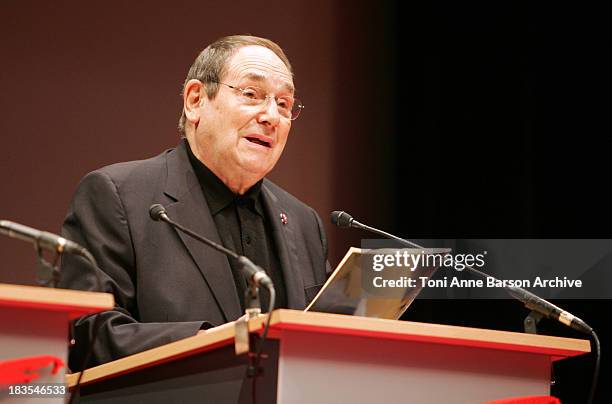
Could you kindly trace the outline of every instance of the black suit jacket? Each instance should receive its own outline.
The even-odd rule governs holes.
[[[200,185],[189,161],[185,147],[182,142],[178,147],[151,159],[115,164],[90,173],[79,184],[62,229],[62,235],[88,248],[97,260],[99,268],[94,268],[80,257],[66,256],[62,259],[60,287],[85,290],[98,290],[97,277],[101,278],[103,291],[113,293],[116,303],[114,310],[103,313],[92,360],[86,366],[91,366],[106,362],[196,334],[198,330],[215,326],[234,320],[242,315],[238,296],[227,257],[183,234],[178,234],[166,223],[153,221],[149,216],[149,207],[155,203],[163,204],[171,218],[218,243],[221,241]],[[321,221],[316,212],[270,181],[264,180],[262,187],[263,204],[270,221],[285,281],[289,308],[302,310],[324,283],[328,269],[326,239]],[[70,368],[80,370],[93,325],[93,316],[76,321],[74,333],[76,344],[71,351]],[[281,212],[287,216],[286,225],[281,222]]]

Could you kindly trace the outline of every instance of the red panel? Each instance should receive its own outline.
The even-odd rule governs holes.
[[[28,383],[36,379],[40,376],[37,371],[50,365],[53,365],[52,374],[56,374],[61,368],[65,366],[63,361],[59,358],[49,355],[22,358],[0,361],[0,386],[6,386],[11,384]]]

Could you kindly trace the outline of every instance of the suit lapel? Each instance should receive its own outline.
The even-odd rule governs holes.
[[[262,193],[264,205],[268,219],[270,223],[284,278],[288,302],[288,307],[294,309],[303,309],[306,305],[303,279],[300,275],[295,232],[297,223],[291,220],[292,214],[287,208],[271,190],[265,179],[262,185]],[[289,218],[284,225],[281,220],[281,214],[284,214]]]
[[[222,243],[200,185],[188,159],[184,143],[182,142],[173,152],[168,154],[167,161],[167,180],[164,193],[177,202],[165,206],[169,216],[179,223],[219,244]],[[222,254],[185,234],[178,232],[179,236],[196,264],[215,297],[227,321],[232,321],[241,315],[240,303],[228,259]]]

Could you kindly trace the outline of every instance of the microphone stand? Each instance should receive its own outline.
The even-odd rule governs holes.
[[[43,250],[38,241],[34,241],[34,250],[36,251],[37,265],[37,273],[36,280],[39,285],[52,288],[56,288],[60,278],[60,272],[58,264],[61,253],[56,252],[52,263],[45,260],[43,256]]]
[[[249,358],[249,365],[247,369],[247,376],[253,378],[252,389],[253,403],[256,397],[256,380],[263,372],[259,366],[268,332],[276,298],[273,282],[263,269],[254,264],[250,259],[224,247],[194,232],[169,218],[164,207],[160,204],[154,204],[149,209],[150,217],[156,221],[161,220],[172,226],[175,231],[180,231],[218,251],[236,260],[241,266],[243,273],[247,279],[249,286],[245,292],[245,316],[235,321],[235,351],[237,355],[247,353]],[[265,286],[270,294],[268,314],[260,342],[255,353],[251,350],[250,337],[248,326],[248,320],[261,315],[261,307],[259,297],[259,285]]]

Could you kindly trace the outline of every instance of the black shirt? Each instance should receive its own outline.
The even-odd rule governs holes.
[[[287,308],[287,300],[285,284],[276,248],[267,216],[263,207],[261,192],[262,179],[254,185],[243,195],[236,195],[207,167],[194,155],[186,139],[184,139],[190,162],[199,181],[223,245],[241,255],[246,256],[266,271],[273,281],[276,292],[276,301],[275,308]],[[242,309],[244,312],[245,306],[244,292],[248,286],[237,261],[229,257],[229,261]],[[267,311],[269,303],[269,293],[262,288],[260,294],[262,312]]]

